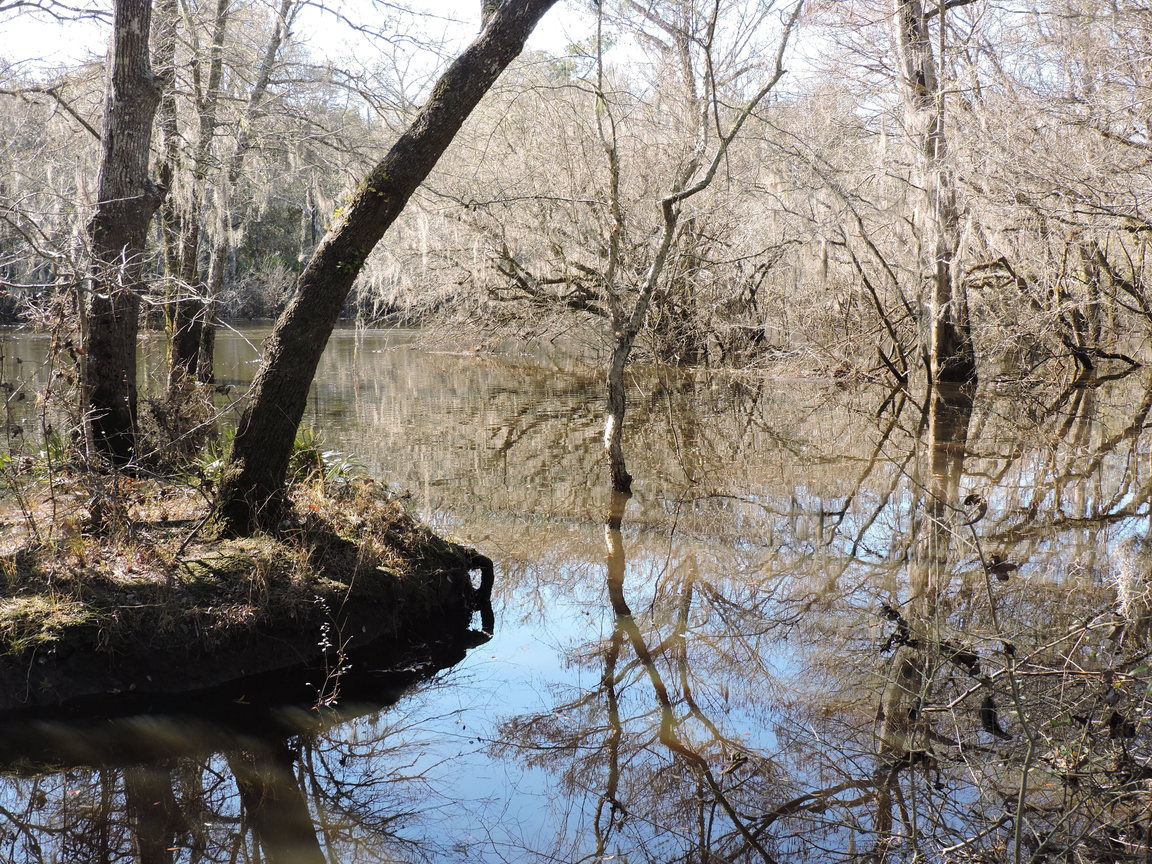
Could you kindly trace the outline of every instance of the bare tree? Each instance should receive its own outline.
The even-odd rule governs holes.
[[[920,150],[920,184],[924,194],[923,211],[924,244],[928,251],[926,301],[929,333],[927,351],[932,381],[970,383],[976,382],[976,364],[969,331],[967,304],[962,284],[955,273],[960,224],[954,176],[947,163],[948,150],[945,128],[945,96],[941,85],[926,12],[920,0],[894,0],[893,15],[908,129]],[[945,5],[936,10],[942,46],[947,21]]]
[[[222,176],[217,187],[218,198],[207,280],[201,308],[192,329],[195,338],[189,340],[189,348],[195,351],[195,357],[186,356],[187,365],[201,382],[209,382],[213,379],[214,327],[218,305],[225,279],[225,269],[233,248],[233,239],[239,228],[238,207],[233,200],[243,174],[245,161],[254,144],[252,128],[264,108],[271,79],[283,47],[289,36],[292,21],[300,6],[298,0],[281,0],[276,10],[272,28],[262,52],[255,79],[247,95],[243,112],[237,121],[230,149],[224,161]]]
[[[191,63],[198,132],[190,166],[189,188],[182,208],[177,212],[175,197],[165,203],[164,224],[169,275],[177,277],[178,291],[171,313],[171,333],[169,391],[174,400],[181,396],[186,380],[196,378],[202,303],[199,296],[199,254],[202,225],[202,200],[209,171],[209,161],[216,132],[224,68],[224,47],[233,6],[232,0],[218,0],[212,21],[206,81],[201,73],[202,59],[194,53]],[[175,4],[166,3],[162,52],[173,70],[170,88],[162,102],[162,124],[165,156],[162,169],[171,179],[178,157],[177,107],[174,92],[176,11]],[[187,29],[193,52],[198,53],[198,35],[190,20]]]
[[[683,236],[684,204],[712,184],[745,123],[770,94],[784,74],[784,55],[804,4],[801,0],[788,12],[773,63],[762,83],[741,106],[731,113],[723,105],[722,84],[714,78],[711,52],[720,22],[721,4],[715,4],[706,13],[691,6],[673,3],[667,11],[654,6],[643,11],[643,17],[662,31],[681,66],[682,84],[689,90],[692,113],[695,117],[696,142],[675,175],[670,188],[658,201],[661,223],[652,258],[634,297],[629,302],[617,282],[616,265],[620,257],[623,232],[619,195],[620,170],[612,115],[601,84],[597,91],[599,112],[607,121],[600,126],[604,152],[609,165],[614,226],[609,242],[609,261],[604,286],[612,330],[612,350],[606,378],[607,400],[604,441],[613,491],[630,493],[632,478],[626,468],[622,444],[627,398],[624,374],[628,360],[654,300],[665,290],[663,282],[673,245]],[[601,39],[600,66],[603,70]]]

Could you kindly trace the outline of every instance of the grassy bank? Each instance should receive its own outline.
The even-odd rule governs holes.
[[[329,681],[318,689],[335,689],[347,653],[373,643],[433,641],[466,631],[477,599],[468,571],[481,560],[471,550],[442,539],[417,522],[379,485],[367,479],[327,486],[321,482],[301,484],[292,491],[291,508],[276,535],[207,543],[197,533],[206,512],[205,499],[192,489],[155,480],[104,478],[95,490],[90,476],[63,474],[6,498],[0,513],[0,709],[56,705],[78,697],[121,692],[183,692],[214,686],[259,673],[305,664],[327,670]]]

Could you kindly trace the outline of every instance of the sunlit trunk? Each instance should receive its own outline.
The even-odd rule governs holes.
[[[83,399],[91,440],[97,452],[117,464],[127,464],[136,457],[137,389],[137,340],[147,232],[163,194],[147,177],[153,119],[160,100],[160,87],[149,63],[149,36],[151,21],[151,0],[115,0],[113,34],[106,98],[98,199],[88,230],[93,255],[92,277],[83,330]]]
[[[960,243],[960,221],[955,178],[947,163],[948,151],[944,123],[944,96],[939,80],[937,63],[924,8],[919,0],[894,0],[894,23],[900,60],[907,126],[919,149],[919,193],[922,197],[921,241],[930,258],[925,275],[926,289],[927,342],[925,346],[931,378],[935,382],[972,383],[976,382],[976,368],[964,288],[956,272],[956,257]],[[946,15],[941,9],[939,27],[946,27]]]
[[[179,8],[176,0],[156,0],[157,33],[154,65],[163,90],[158,110],[159,117],[157,125],[160,139],[161,154],[156,167],[158,184],[167,193],[160,207],[160,237],[164,261],[164,273],[171,280],[177,279],[180,269],[180,215],[177,209],[176,198],[171,192],[181,160],[177,102],[175,88],[177,57]]]

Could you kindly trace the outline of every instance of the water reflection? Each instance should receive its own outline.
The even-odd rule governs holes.
[[[133,712],[110,714],[89,706],[71,711],[75,716],[8,717],[0,726],[0,851],[3,861],[138,861],[142,864],[183,861],[265,861],[274,864],[318,864],[329,861],[401,860],[414,846],[399,831],[432,803],[423,797],[424,770],[417,768],[422,743],[384,709],[420,681],[426,682],[455,654],[414,657],[411,671],[359,672],[343,682],[348,695],[339,709],[278,701],[286,689],[295,692],[286,677],[248,683],[181,705],[176,696],[150,708],[143,699]]]
[[[1091,861],[1147,860],[1152,825],[1146,808],[1152,761],[1147,715],[1152,623],[1149,426],[1152,376],[1023,389],[991,384],[978,393],[908,394],[741,375],[636,374],[627,446],[637,494],[613,502],[602,485],[598,378],[522,356],[421,351],[407,334],[341,333],[324,359],[311,404],[311,422],[370,471],[406,493],[419,513],[497,560],[497,636],[444,676],[444,686],[408,697],[389,709],[289,740],[298,752],[290,772],[327,860],[534,861]],[[124,768],[89,765],[80,786],[61,774],[11,779],[0,802],[40,839],[105,833],[127,849],[132,831],[167,841],[166,787],[178,803],[206,799],[202,848],[177,831],[175,860],[254,860],[258,841],[237,781],[242,763],[217,754],[246,750],[226,744],[205,758],[178,756],[129,796]],[[224,339],[222,370],[240,391],[256,356],[252,346]],[[90,808],[107,799],[112,827],[81,821],[71,790]],[[152,826],[135,829],[127,798],[156,801]],[[266,749],[258,776],[284,777],[284,751]]]
[[[1122,508],[1101,515],[1072,477],[1105,486],[1103,466],[1117,458],[1125,468],[1111,478],[1135,486],[1131,431],[1143,424],[1148,406],[1139,400],[1120,434],[1104,434],[1089,391],[1066,401],[1071,415],[1047,414],[1033,430],[1058,456],[1045,460],[1056,494],[1077,485],[1078,517],[1034,510],[1030,533],[1013,542],[1002,526],[1019,519],[1012,496],[1048,479],[1040,474],[1014,488],[1003,480],[1036,464],[1035,444],[1019,436],[998,470],[999,486],[988,483],[989,457],[969,455],[975,406],[969,393],[935,393],[921,412],[899,407],[879,427],[880,442],[837,507],[804,505],[799,489],[775,506],[744,496],[782,522],[800,553],[759,555],[759,571],[732,572],[742,555],[704,559],[715,547],[689,533],[707,525],[680,511],[663,550],[645,550],[643,530],[631,546],[624,540],[626,498],[613,497],[606,522],[606,599],[614,627],[595,643],[574,643],[568,659],[599,671],[599,687],[504,724],[499,752],[535,759],[555,770],[571,793],[585,795],[592,859],[726,861],[749,860],[1066,860],[1135,860],[1148,854],[1147,816],[1139,809],[1151,771],[1146,727],[1148,615],[1117,607],[1112,572],[1069,575],[1078,547],[1064,536],[1070,523],[1116,549],[1133,527],[1146,532],[1147,498],[1110,497]],[[1139,608],[1147,610],[1146,564],[1135,565]],[[810,478],[805,492],[838,485],[835,478]],[[889,449],[909,419],[908,450]],[[1087,474],[1067,470],[1077,462],[1094,466]],[[723,497],[702,489],[694,503]]]
[[[696,584],[696,568],[686,561],[674,622],[666,639],[652,647],[626,600],[625,580],[627,565],[622,529],[623,517],[631,495],[613,491],[605,526],[608,598],[616,622],[604,653],[603,681],[608,729],[606,790],[595,815],[596,858],[605,858],[610,846],[617,848],[612,836],[635,811],[638,801],[620,798],[621,746],[626,728],[620,714],[620,689],[628,680],[627,674],[617,676],[624,644],[632,649],[627,665],[634,665],[650,685],[656,720],[656,739],[667,752],[675,774],[691,779],[680,818],[685,826],[695,824],[699,828],[692,850],[699,861],[711,860],[714,851],[730,847],[735,837],[766,861],[773,859],[757,838],[747,818],[739,813],[724,778],[735,770],[748,767],[749,758],[757,755],[737,739],[727,736],[700,706],[694,695],[686,647]],[[655,657],[664,656],[673,676],[668,684]],[[718,771],[711,768],[709,756],[720,756]]]

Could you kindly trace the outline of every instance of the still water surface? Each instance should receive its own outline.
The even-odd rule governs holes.
[[[330,447],[389,485],[425,520],[493,557],[497,567],[495,635],[450,668],[371,678],[371,659],[357,660],[369,682],[336,711],[317,712],[238,697],[235,716],[149,715],[104,719],[62,717],[6,726],[0,781],[0,861],[283,862],[904,861],[1144,860],[1149,853],[1149,571],[1149,417],[1152,389],[1147,371],[1082,387],[986,385],[973,401],[958,394],[926,400],[875,389],[745,374],[636,373],[626,448],[637,491],[629,502],[611,500],[602,463],[599,379],[543,351],[490,354],[423,349],[409,331],[336,333],[322,362],[306,419]],[[218,377],[242,390],[258,359],[259,329],[219,338]],[[4,379],[32,386],[44,340],[8,334]]]

